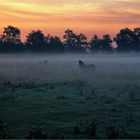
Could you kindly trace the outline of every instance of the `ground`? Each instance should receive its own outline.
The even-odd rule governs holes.
[[[70,59],[62,63],[60,60],[52,66],[52,62],[49,67],[45,65],[45,69],[49,68],[49,75],[44,75],[44,79],[39,79],[38,77],[26,78],[23,76],[19,81],[19,71],[16,78],[15,74],[11,79],[10,74],[6,77],[3,71],[1,71],[2,79],[0,83],[0,119],[7,123],[9,129],[14,131],[14,138],[25,138],[27,135],[30,128],[38,124],[47,133],[50,138],[60,134],[64,134],[64,138],[93,138],[92,136],[84,133],[78,134],[74,134],[74,128],[77,123],[82,132],[84,132],[88,124],[92,121],[94,121],[96,125],[96,134],[95,138],[107,138],[107,127],[111,126],[115,126],[119,134],[119,138],[140,138],[140,94],[140,78],[138,56],[131,56],[127,62],[128,58],[125,56],[118,57],[108,55],[105,61],[98,56],[86,60],[84,55],[83,59],[87,63],[93,63],[97,66],[95,72],[82,74],[75,63],[78,62],[79,56],[73,63],[74,67],[72,67]],[[51,71],[55,65],[62,67],[57,67],[57,70],[53,70],[52,76]],[[66,67],[66,62],[70,63],[71,67],[70,68]],[[35,68],[38,68],[37,64],[34,64]],[[13,73],[14,74],[15,69],[12,67]],[[65,67],[66,71],[61,72]],[[75,72],[70,73],[71,69]],[[10,65],[8,61],[7,66]],[[50,78],[54,76],[53,80]],[[16,67],[20,64],[18,63]],[[9,82],[12,84],[7,84]]]

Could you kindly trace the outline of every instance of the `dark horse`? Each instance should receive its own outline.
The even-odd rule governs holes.
[[[93,64],[85,64],[83,61],[79,60],[79,66],[82,72],[91,72],[95,71],[95,65]]]

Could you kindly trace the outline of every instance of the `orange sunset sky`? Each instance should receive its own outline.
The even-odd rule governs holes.
[[[8,25],[12,25],[17,27],[21,29],[22,39],[24,40],[27,34],[32,30],[40,29],[46,34],[50,33],[52,35],[57,35],[62,37],[65,29],[69,28],[73,30],[78,33],[82,32],[86,34],[90,38],[94,34],[103,35],[101,34],[108,33],[113,36],[122,28],[127,27],[132,28],[140,26],[140,0],[0,0],[0,35],[2,32],[4,27]]]

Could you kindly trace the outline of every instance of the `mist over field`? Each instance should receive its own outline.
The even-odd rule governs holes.
[[[125,54],[127,53],[93,54],[37,54],[1,54],[0,57],[0,126],[4,127],[4,133],[6,129],[6,138],[31,138],[31,134],[35,138],[78,138],[76,139],[83,138],[87,139],[90,138],[140,138],[140,94],[140,53],[133,53]],[[84,67],[80,67],[79,60],[80,60],[84,63]],[[4,137],[2,133],[0,131],[0,136]]]
[[[34,54],[30,55],[30,54],[23,55],[19,54],[19,55],[14,54],[0,55],[0,74],[2,79],[4,80],[9,78],[12,80],[33,80],[40,81],[44,80],[49,82],[62,80],[62,81],[77,80],[83,79],[84,80],[83,78],[91,80],[98,80],[98,75],[99,77],[103,76],[104,78],[107,77],[111,80],[112,79],[116,80],[115,79],[119,76],[123,78],[126,76],[129,78],[139,78],[140,74],[140,54],[131,53],[129,54],[80,54],[61,54],[63,55],[57,54],[50,55],[48,54]],[[81,60],[87,64],[93,64],[96,66],[96,70],[85,75],[82,74],[79,66],[78,63],[79,60]]]

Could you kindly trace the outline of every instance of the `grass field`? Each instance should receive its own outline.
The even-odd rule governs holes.
[[[109,55],[72,55],[64,56],[60,55],[56,56],[34,56],[30,57],[8,56],[1,56],[0,65],[0,75],[1,79],[0,84],[0,119],[8,124],[7,129],[14,131],[14,138],[25,138],[27,135],[31,127],[38,125],[47,133],[49,138],[59,138],[61,134],[64,134],[64,138],[108,138],[107,133],[107,127],[114,125],[119,134],[118,138],[140,138],[140,60],[140,56],[135,54],[125,55]],[[84,132],[87,126],[92,121],[94,121],[96,125],[96,136],[93,137],[86,133],[74,134],[74,127],[76,123],[82,132]],[[95,64],[97,70],[92,73],[82,74],[78,66],[78,60],[84,60],[88,64]],[[48,64],[43,63],[44,60],[48,60]],[[4,84],[9,82],[11,84]]]

